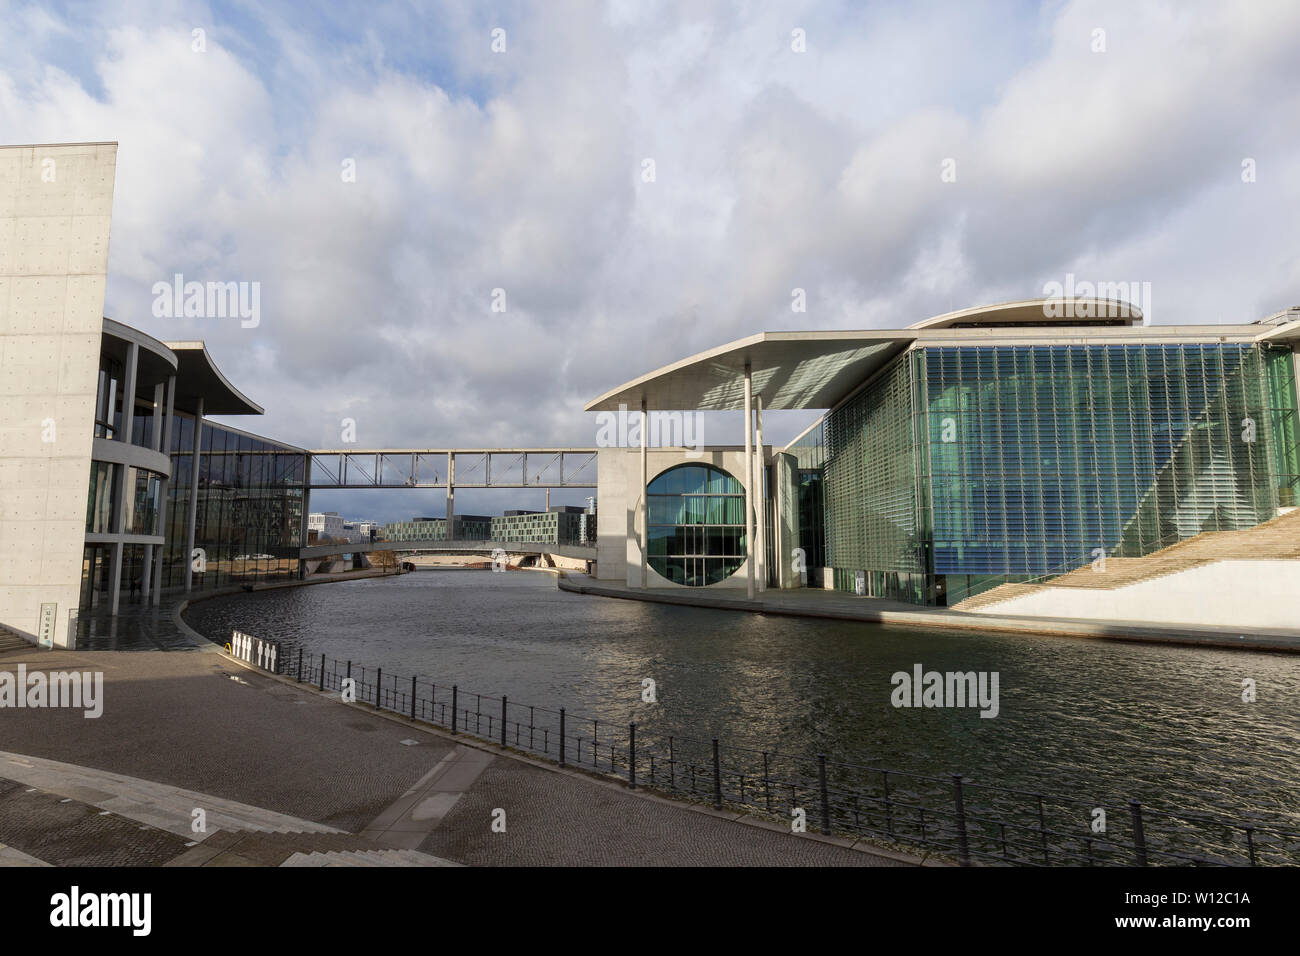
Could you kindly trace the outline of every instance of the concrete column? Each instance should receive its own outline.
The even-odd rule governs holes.
[[[175,375],[168,377],[166,392],[166,411],[160,452],[170,455],[174,413]],[[167,529],[167,514],[171,480],[170,476],[163,479],[160,489],[160,500],[156,533],[165,537]],[[162,587],[162,578],[165,549],[165,545],[158,549],[157,559],[154,563],[154,581],[151,604],[159,606]]]
[[[164,384],[160,382],[154,388],[151,446],[152,451],[160,451],[164,392]]]
[[[300,542],[299,546],[300,552],[298,574],[299,581],[305,578],[305,563],[301,557],[301,549],[307,547],[308,538],[310,507],[311,461],[311,456],[307,454],[304,459],[302,501],[300,519]]]
[[[640,483],[641,516],[640,525],[640,563],[641,589],[648,588],[648,497],[647,493],[648,479],[648,425],[647,402],[644,397],[641,402]]]
[[[455,457],[455,453],[449,450],[447,470],[446,529],[445,540],[452,540],[454,533],[455,507],[454,502]]]
[[[747,597],[752,600],[755,596],[755,566],[757,558],[754,537],[753,488],[754,466],[752,420],[752,381],[751,364],[746,362],[744,372],[745,462],[746,467],[745,494],[746,539],[747,557]]]
[[[120,588],[121,582],[123,558],[123,545],[120,541],[111,544],[110,573],[110,615],[117,616],[119,609]],[[123,466],[118,466],[119,470],[124,471]]]
[[[138,365],[139,345],[131,342],[128,349],[124,371],[124,381],[121,402],[121,426],[114,438],[130,445],[133,427],[134,405]],[[125,506],[129,469],[126,465],[115,465],[114,510],[110,525],[113,535],[124,534]],[[119,540],[113,544],[110,572],[110,614],[116,616],[119,610],[124,546]]]
[[[124,379],[122,399],[122,427],[116,436],[118,440],[131,443],[138,364],[139,346],[135,343],[129,343],[124,373]]]
[[[192,591],[193,566],[192,555],[194,550],[198,499],[198,486],[204,404],[203,398],[199,397],[197,407],[194,414],[193,445],[191,460],[190,495],[187,522],[186,547],[182,559],[185,563],[185,588],[187,594]]]
[[[766,547],[766,527],[765,518],[767,506],[762,477],[765,469],[762,422],[762,399],[759,395],[755,400],[756,430],[756,451],[753,475],[754,483],[754,495],[756,503],[756,544],[758,552],[758,559],[756,568],[757,586],[759,591],[764,591],[767,586]]]

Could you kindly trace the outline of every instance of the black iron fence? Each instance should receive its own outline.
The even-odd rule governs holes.
[[[908,851],[938,853],[962,865],[1295,865],[1300,862],[1300,832],[1284,822],[1261,819],[1232,820],[1154,808],[1137,802],[1094,801],[991,785],[957,774],[935,776],[829,759],[824,755],[795,755],[699,737],[664,735],[629,721],[590,716],[468,691],[456,685],[311,654],[300,647],[278,655],[279,673],[328,691],[343,691],[349,679],[356,701],[481,740],[624,780],[630,788],[646,788],[685,799],[782,819],[809,832],[855,836]]]

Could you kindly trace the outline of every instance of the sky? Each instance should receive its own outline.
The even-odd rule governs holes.
[[[1300,3],[1272,2],[840,3],[616,2],[295,4],[162,2],[0,3],[0,143],[119,142],[105,314],[165,340],[204,339],[225,375],[267,413],[221,421],[308,448],[339,448],[349,418],[359,447],[595,445],[596,419],[582,405],[618,384],[672,361],[759,331],[901,327],[946,311],[1037,296],[1064,280],[1149,283],[1152,324],[1248,322],[1300,303]],[[258,283],[259,318],[155,316],[155,283],[184,280]],[[313,492],[313,508],[388,521],[444,511],[441,492]],[[458,493],[460,513],[541,506],[541,493]],[[765,435],[781,445],[811,421],[807,413],[770,413]],[[711,415],[705,441],[732,444],[743,434],[739,415]],[[551,503],[584,503],[586,492],[555,493]]]

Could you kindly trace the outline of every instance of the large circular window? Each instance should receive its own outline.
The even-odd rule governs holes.
[[[742,483],[726,472],[713,466],[688,464],[671,468],[653,479],[647,488],[648,510],[648,564],[660,575],[673,582],[689,586],[703,586],[720,582],[736,572],[744,562],[747,550],[745,535],[745,497]]]

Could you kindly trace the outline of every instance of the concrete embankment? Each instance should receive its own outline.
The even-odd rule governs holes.
[[[732,590],[631,588],[619,582],[594,580],[582,574],[564,573],[557,582],[562,589],[576,593],[649,602],[800,617],[833,619],[905,627],[920,627],[932,630],[961,630],[1054,635],[1097,639],[1291,653],[1300,653],[1300,630],[1262,630],[1186,625],[1162,625],[1149,622],[979,614],[917,606],[890,600],[861,597],[817,589],[763,590],[752,600]]]

